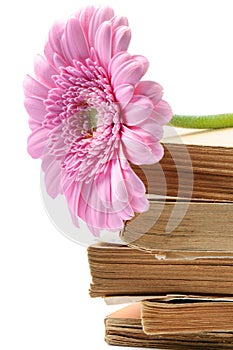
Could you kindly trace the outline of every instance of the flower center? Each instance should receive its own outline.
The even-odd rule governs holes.
[[[87,60],[85,66],[79,62],[74,62],[74,67],[61,68],[60,74],[53,77],[57,87],[50,90],[45,104],[48,112],[45,119],[45,125],[51,128],[50,142],[48,146],[50,153],[63,158],[62,166],[70,176],[75,176],[75,181],[89,181],[93,176],[97,176],[103,169],[108,160],[113,158],[114,153],[118,151],[120,139],[120,132],[121,126],[119,105],[115,101],[114,95],[112,89],[108,76],[102,67],[99,67],[97,63]]]
[[[94,108],[87,108],[84,110],[82,110],[74,114],[63,120],[62,135],[65,144],[70,147],[83,139],[88,139],[92,137],[97,128],[97,123],[98,119],[97,117],[98,111]]]
[[[83,128],[81,132],[84,138],[90,136],[90,138],[97,129],[98,117],[97,118],[98,113],[97,109],[93,108],[87,108],[85,111],[86,117],[83,124]]]

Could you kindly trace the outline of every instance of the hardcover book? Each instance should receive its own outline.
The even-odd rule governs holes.
[[[126,246],[103,243],[99,243],[88,248],[88,255],[90,270],[92,281],[90,287],[90,295],[93,297],[112,297],[145,296],[154,296],[164,294],[195,294],[218,295],[233,296],[233,258],[226,257],[224,258],[207,258],[203,252],[204,257],[194,257],[191,259],[182,258],[182,254],[178,259],[176,254],[175,258],[165,259],[163,254],[159,255],[143,250]]]
[[[167,334],[164,335],[156,334],[147,335],[143,330],[141,315],[141,307],[140,303],[136,303],[127,306],[107,316],[105,320],[105,340],[110,345],[150,348],[181,350],[188,349],[196,350],[205,349],[212,349],[216,350],[223,349],[233,349],[233,330],[228,332],[223,331],[217,332],[212,331],[208,332],[183,333]]]

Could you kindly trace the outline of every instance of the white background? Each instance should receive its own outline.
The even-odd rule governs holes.
[[[25,74],[33,72],[33,59],[36,53],[42,53],[48,30],[55,19],[69,16],[80,7],[92,3],[85,1],[25,0],[15,1],[1,2],[0,15],[1,42],[0,65],[0,115],[1,189],[0,278],[0,348],[4,350],[22,349],[27,350],[42,350],[107,349],[104,339],[103,319],[114,308],[106,306],[103,300],[89,298],[88,290],[90,279],[86,248],[67,239],[53,226],[43,208],[40,192],[40,161],[31,159],[26,151],[26,142],[29,132],[27,121],[28,117],[23,106],[22,80]],[[215,1],[201,0],[189,1],[175,0],[109,1],[92,2],[95,4],[107,4],[115,8],[115,12],[128,17],[133,34],[130,50],[131,54],[144,54],[151,63],[147,77],[164,85],[165,97],[170,103],[175,113],[206,113],[233,112],[233,40],[232,1],[223,0]]]

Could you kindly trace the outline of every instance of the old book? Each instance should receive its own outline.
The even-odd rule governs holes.
[[[202,297],[184,298],[179,297],[168,300],[146,300],[142,301],[142,319],[143,329],[146,334],[159,334],[190,333],[213,332],[233,332],[233,301],[225,299],[206,299]]]
[[[171,199],[150,199],[150,206],[148,211],[137,216],[130,221],[126,222],[125,227],[121,234],[122,240],[130,245],[151,250],[155,252],[183,252],[188,257],[195,253],[203,256],[203,253],[210,255],[213,253],[221,255],[221,254],[227,252],[233,257],[233,202],[194,201],[188,202],[183,200]]]
[[[102,243],[88,247],[88,256],[90,269],[92,280],[90,287],[90,294],[92,297],[147,296],[154,296],[164,294],[197,294],[220,295],[233,295],[233,258],[224,257],[220,258],[194,257],[190,259],[183,258],[181,253],[179,259],[176,254],[175,259],[164,259],[164,255],[154,254],[155,253],[119,245],[107,244]]]
[[[143,330],[141,318],[141,306],[139,302],[125,307],[124,308],[109,315],[105,320],[105,339],[108,344],[113,345],[135,347],[166,349],[180,350],[189,349],[195,350],[206,349],[233,349],[233,332],[208,332],[190,333],[188,334],[182,333],[158,335],[159,334],[147,335]]]
[[[152,250],[156,253],[160,252],[168,257],[173,251],[173,257],[176,251],[178,255],[182,252],[188,258],[194,254],[202,256],[204,251],[207,256],[219,254],[219,258],[228,251],[229,256],[233,256],[233,128],[229,129],[200,131],[192,132],[181,130],[181,135],[171,136],[168,131],[164,139],[165,155],[159,164],[143,167],[134,168],[146,185],[150,204],[149,211],[136,216],[131,220],[126,222],[121,238],[126,244],[144,249]]]
[[[221,201],[233,201],[233,128],[228,129],[199,131],[191,132],[185,132],[181,135],[168,134],[163,140],[165,151],[164,157],[159,164],[143,166],[131,165],[135,171],[145,184],[148,193],[165,196],[200,199],[209,199]],[[179,129],[169,128],[170,133]]]

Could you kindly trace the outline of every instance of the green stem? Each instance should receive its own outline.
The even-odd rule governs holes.
[[[228,113],[230,114],[207,115],[200,116],[196,116],[174,115],[171,120],[169,124],[170,125],[177,127],[187,128],[202,129],[213,129],[224,128],[233,127],[233,113]]]

